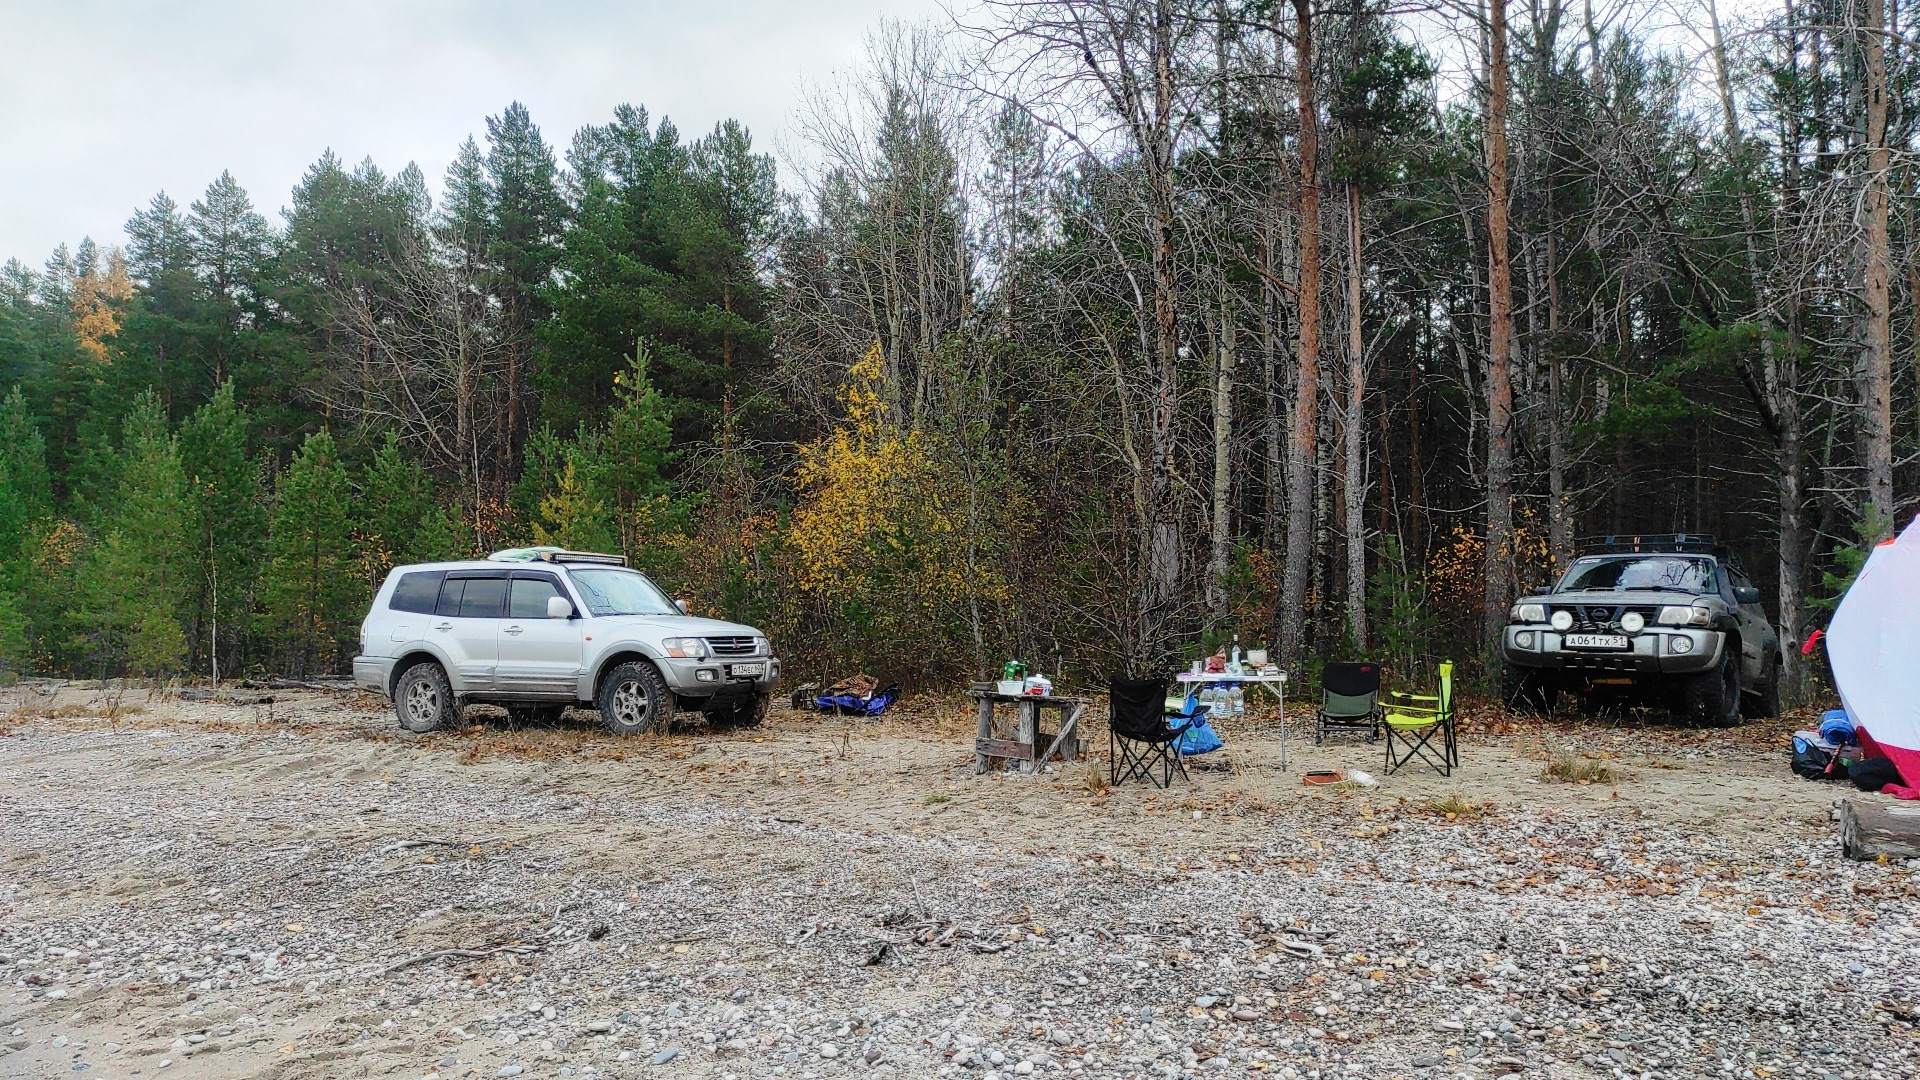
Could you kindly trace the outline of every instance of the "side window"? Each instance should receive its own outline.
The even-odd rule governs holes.
[[[445,581],[439,593],[437,606],[435,612],[438,616],[453,617],[459,615],[464,589],[470,579],[460,578],[450,578]]]
[[[503,615],[508,583],[504,577],[467,579],[460,604],[459,616],[469,618],[498,618]]]
[[[398,611],[429,614],[434,612],[444,576],[444,571],[423,571],[403,574],[396,586],[390,601],[390,609]]]
[[[562,596],[554,579],[541,575],[526,575],[516,574],[511,583],[507,617],[515,619],[542,619],[547,617],[548,599]]]

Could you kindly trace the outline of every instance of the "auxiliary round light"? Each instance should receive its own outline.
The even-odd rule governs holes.
[[[1571,612],[1564,610],[1557,610],[1551,615],[1550,624],[1555,630],[1566,631],[1573,626],[1574,618]]]
[[[1630,634],[1639,633],[1645,626],[1645,618],[1641,613],[1629,611],[1622,616],[1620,621],[1622,629]]]
[[[1525,649],[1530,649],[1534,647],[1535,635],[1533,631],[1520,631],[1515,634],[1515,644],[1518,648]]]
[[[1675,654],[1686,654],[1691,652],[1693,648],[1693,642],[1689,638],[1681,636],[1675,636],[1670,639],[1670,651]]]

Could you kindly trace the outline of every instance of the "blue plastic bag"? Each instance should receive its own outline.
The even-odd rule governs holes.
[[[1195,756],[1220,749],[1224,744],[1203,715],[1195,718],[1190,727],[1176,740],[1175,749],[1183,756]]]

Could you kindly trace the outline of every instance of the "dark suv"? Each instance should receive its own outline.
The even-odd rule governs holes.
[[[1716,726],[1737,725],[1742,715],[1760,717],[1778,715],[1781,656],[1778,635],[1760,604],[1760,594],[1724,547],[1705,536],[1677,534],[1658,536],[1608,537],[1587,544],[1555,587],[1524,598],[1513,606],[1502,640],[1504,697],[1511,706],[1548,710],[1564,690],[1578,695],[1589,705],[1632,704],[1664,706],[1695,721]]]

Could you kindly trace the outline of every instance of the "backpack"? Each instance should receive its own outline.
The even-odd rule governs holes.
[[[1892,759],[1885,757],[1860,759],[1853,763],[1851,770],[1851,778],[1858,789],[1869,792],[1877,792],[1887,785],[1904,783],[1900,774]]]
[[[1796,734],[1792,740],[1791,768],[1794,773],[1806,779],[1839,781],[1849,778],[1848,765],[1836,759],[1833,753],[1804,735]]]

